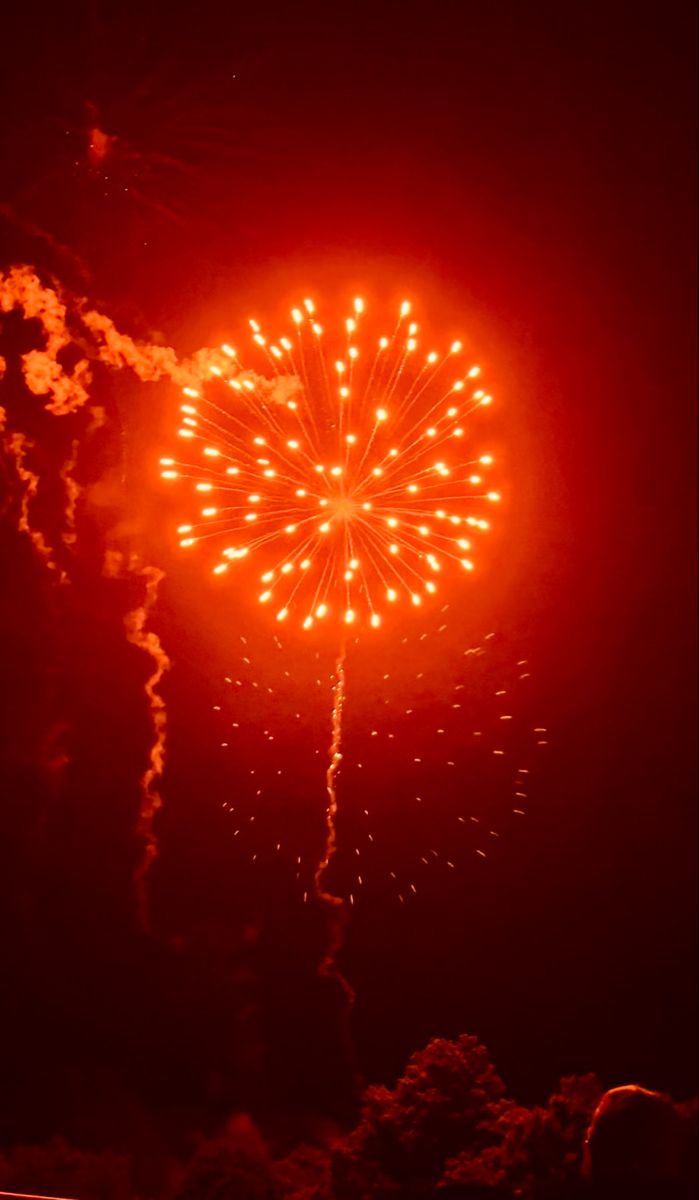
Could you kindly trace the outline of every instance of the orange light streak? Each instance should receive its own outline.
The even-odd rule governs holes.
[[[472,466],[491,468],[494,456],[473,451],[467,424],[493,397],[471,383],[481,368],[463,361],[463,343],[456,340],[445,353],[420,354],[418,325],[405,323],[412,306],[404,300],[391,338],[372,339],[373,352],[360,340],[366,325],[365,302],[355,299],[351,315],[343,319],[334,345],[317,320],[315,302],[308,298],[291,312],[297,339],[280,336],[270,341],[287,371],[284,387],[272,392],[255,370],[246,370],[228,344],[211,368],[209,383],[185,387],[179,433],[193,455],[187,459],[161,458],[162,476],[167,481],[182,479],[212,501],[181,525],[181,547],[211,548],[218,559],[209,569],[222,576],[234,561],[245,558],[250,594],[271,606],[279,621],[288,618],[308,630],[322,614],[342,625],[381,627],[383,599],[409,601],[414,608],[431,600],[437,590],[434,574],[451,563],[472,570],[473,558],[464,559],[463,524],[480,533],[489,528],[482,509],[501,500]],[[255,319],[249,321],[255,352],[270,361],[269,339]]]

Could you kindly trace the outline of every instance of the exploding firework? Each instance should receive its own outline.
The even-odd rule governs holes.
[[[479,383],[479,365],[466,361],[462,342],[454,341],[446,351],[422,353],[409,301],[402,304],[391,334],[373,342],[362,334],[366,323],[363,301],[358,298],[330,350],[311,299],[292,311],[294,336],[270,340],[254,320],[249,321],[255,350],[265,361],[269,380],[245,368],[235,348],[222,346],[228,365],[212,364],[207,385],[184,387],[179,437],[197,451],[186,459],[161,458],[163,478],[189,480],[201,509],[178,529],[181,547],[211,550],[214,574],[222,575],[245,562],[245,577],[260,604],[269,605],[277,620],[296,619],[306,629],[323,620],[378,628],[390,607],[403,601],[417,608],[437,593],[441,571],[452,567],[469,572],[474,568],[474,542],[490,525],[483,512],[501,497],[486,481],[494,456],[473,449],[468,420],[493,400]]]

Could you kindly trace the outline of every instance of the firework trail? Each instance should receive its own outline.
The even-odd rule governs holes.
[[[15,266],[5,273],[0,271],[0,313],[8,314],[14,309],[20,310],[25,320],[37,320],[45,340],[45,348],[31,350],[21,356],[24,383],[33,395],[48,397],[44,406],[49,413],[60,416],[77,411],[88,402],[93,364],[101,363],[116,369],[129,368],[143,383],[169,379],[180,386],[195,386],[210,377],[212,369],[230,365],[225,352],[218,348],[201,348],[188,358],[180,359],[173,348],[136,340],[118,330],[109,317],[87,306],[85,301],[71,298],[70,308],[57,289],[43,284],[34,270],[27,266]],[[257,387],[276,401],[292,392],[297,385],[294,380],[278,377],[272,381],[263,376],[249,373]],[[82,350],[84,355],[69,372],[59,356],[70,344]],[[0,381],[7,365],[0,358]]]
[[[87,386],[91,381],[90,365],[85,357],[79,360],[69,373],[58,357],[59,353],[75,340],[69,325],[67,307],[55,289],[43,285],[34,271],[26,266],[12,267],[6,274],[0,272],[0,312],[6,314],[18,308],[26,320],[36,319],[46,340],[44,350],[33,349],[22,355],[22,370],[26,387],[35,395],[49,395],[45,408],[56,415],[65,415],[83,406],[88,398]]]
[[[17,495],[17,530],[28,535],[43,561],[62,583],[69,582],[77,538],[75,518],[82,491],[75,477],[82,440],[95,426],[96,415],[89,402],[96,367],[130,370],[142,383],[168,379],[181,387],[195,387],[229,361],[222,350],[204,348],[181,360],[172,348],[138,341],[120,332],[107,316],[89,307],[85,301],[64,295],[58,287],[43,283],[34,269],[21,265],[0,273],[0,318],[16,309],[25,321],[37,321],[42,346],[19,355],[20,377],[30,395],[44,398],[43,408],[49,416],[77,421],[83,412],[88,414],[71,440],[66,458],[54,469],[63,493],[62,522],[57,542],[51,545],[34,512],[42,477],[31,456],[36,442],[25,430],[21,404],[10,410],[0,406],[0,434],[5,455],[12,467]],[[158,787],[165,760],[166,709],[158,688],[169,662],[156,634],[146,628],[163,573],[117,550],[105,551],[104,575],[113,578],[128,573],[143,576],[146,593],[144,603],[124,614],[124,628],[127,639],[151,658],[154,667],[144,686],[154,732],[148,764],[139,784],[141,797],[136,833],[143,846],[143,856],[134,876],[139,910],[147,923],[146,874],[158,850],[153,821],[162,802]],[[273,404],[289,398],[297,385],[293,379],[269,379],[253,374],[255,385]],[[7,381],[7,361],[0,356],[0,385]],[[78,357],[68,369],[66,349],[78,350]]]
[[[4,447],[13,461],[16,474],[22,486],[17,521],[18,532],[29,535],[34,547],[50,569],[55,569],[52,552],[41,530],[32,527],[29,515],[32,501],[36,495],[40,479],[38,474],[31,470],[26,463],[26,455],[32,444],[21,432],[15,432],[5,437],[3,441]]]
[[[78,463],[80,444],[80,439],[74,438],[71,444],[71,449],[68,457],[59,469],[59,477],[65,493],[65,504],[64,513],[65,521],[62,536],[63,543],[71,552],[77,543],[76,522],[76,514],[81,490],[75,478],[74,473]]]
[[[44,406],[47,412],[62,417],[76,411],[86,403],[88,396],[87,386],[92,378],[86,358],[79,359],[71,372],[67,372],[59,358],[59,353],[72,343],[73,337],[68,325],[67,307],[54,289],[43,285],[36,274],[28,267],[13,267],[7,274],[0,272],[0,315],[19,308],[25,320],[37,320],[45,342],[44,350],[32,349],[21,356],[22,376],[29,393],[48,397]],[[27,458],[33,443],[22,429],[8,431],[9,417],[3,409],[3,449],[14,465],[21,492],[18,520],[19,530],[28,534],[49,568],[57,570],[53,552],[42,531],[32,525],[30,513],[39,488],[40,476],[28,466]],[[67,509],[70,516],[77,497],[73,480],[67,481],[71,467],[69,462],[64,465],[66,486],[72,495]],[[6,374],[6,364],[3,359],[0,371],[0,382]]]
[[[159,789],[165,763],[167,724],[167,712],[165,702],[157,689],[170,664],[169,657],[164,650],[156,633],[147,629],[148,618],[157,600],[158,588],[164,573],[152,566],[142,566],[135,557],[125,564],[120,553],[112,552],[106,555],[104,573],[107,577],[118,578],[128,575],[142,578],[145,586],[145,596],[142,604],[130,610],[124,615],[123,622],[127,641],[142,651],[152,660],[153,668],[144,686],[154,737],[148,752],[148,763],[139,781],[140,800],[135,832],[143,848],[134,876],[137,904],[142,927],[147,930],[151,927],[149,901],[146,885],[148,872],[158,852],[158,845],[153,826],[156,814],[162,806],[162,799]]]
[[[343,945],[343,932],[347,917],[344,899],[326,890],[323,880],[337,849],[336,819],[338,808],[336,777],[342,758],[342,743],[343,731],[342,722],[345,699],[345,662],[346,650],[343,644],[335,666],[335,676],[333,686],[332,739],[329,751],[329,762],[326,774],[326,789],[328,800],[326,811],[326,838],[323,856],[317,866],[314,877],[314,888],[317,899],[328,907],[333,916],[330,926],[330,937],[318,971],[322,975],[335,978],[342,988],[349,1006],[354,1002],[354,992],[347,980],[336,968],[335,959]]]
[[[327,809],[327,838],[324,858],[319,862],[315,876],[315,883],[318,896],[324,899],[332,898],[323,889],[323,879],[336,849],[336,833],[335,818],[337,811],[336,775],[342,758],[342,720],[345,697],[345,660],[346,652],[343,645],[335,666],[335,680],[333,686],[332,739],[329,751],[329,763],[326,773],[326,789],[329,801]]]

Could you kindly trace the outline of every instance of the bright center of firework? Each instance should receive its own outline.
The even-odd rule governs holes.
[[[353,495],[333,495],[328,504],[329,510],[333,515],[345,521],[351,521],[357,514],[360,507],[357,501]]]
[[[250,322],[257,351],[264,359],[264,374],[244,367],[233,347],[224,345],[209,366],[211,377],[204,387],[185,387],[179,436],[199,451],[198,461],[161,460],[165,479],[189,478],[202,505],[196,518],[178,528],[182,546],[210,545],[218,549],[217,576],[244,559],[246,578],[257,584],[257,600],[272,607],[278,621],[296,614],[305,628],[333,613],[349,624],[364,619],[375,629],[381,622],[381,610],[403,599],[417,607],[436,593],[438,573],[453,563],[470,572],[472,540],[489,527],[482,507],[500,498],[483,482],[493,456],[473,452],[465,421],[493,399],[476,382],[481,370],[475,365],[458,366],[463,344],[455,341],[446,353],[418,354],[417,324],[406,324],[411,306],[404,302],[391,336],[380,337],[368,353],[359,337],[365,306],[358,299],[336,347],[342,358],[327,355],[312,300],[292,312],[296,334],[270,343],[254,320]]]

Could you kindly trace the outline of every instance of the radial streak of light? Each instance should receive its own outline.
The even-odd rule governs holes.
[[[318,322],[315,303],[308,298],[292,312],[297,344],[284,336],[271,342],[255,319],[250,321],[255,346],[275,372],[275,391],[244,367],[232,347],[223,345],[224,363],[211,362],[208,383],[184,387],[178,435],[185,451],[160,459],[164,480],[185,480],[205,506],[179,524],[180,545],[214,551],[213,574],[241,571],[280,621],[295,619],[307,630],[324,617],[350,625],[381,627],[383,606],[407,598],[415,609],[430,600],[438,590],[438,573],[454,564],[472,572],[474,540],[490,527],[482,509],[501,499],[483,480],[495,459],[472,449],[464,424],[493,398],[476,383],[481,367],[458,361],[464,347],[457,341],[441,356],[432,350],[419,362],[417,324],[405,325],[411,306],[404,301],[390,338],[382,336],[374,353],[367,345],[361,300],[334,346],[338,359],[324,345],[329,336]],[[277,377],[278,363],[290,367],[297,374]]]

